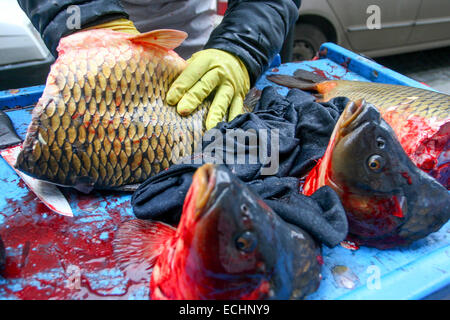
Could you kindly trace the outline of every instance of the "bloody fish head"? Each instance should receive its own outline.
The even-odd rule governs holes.
[[[332,155],[331,168],[332,180],[349,192],[366,193],[370,195],[377,194],[390,194],[398,192],[400,187],[407,182],[400,172],[406,172],[408,159],[391,128],[381,117],[380,113],[374,106],[361,101],[356,103],[351,102],[345,109],[342,116],[342,120],[338,125],[336,140]]]
[[[301,298],[317,289],[320,279],[320,265],[317,260],[320,251],[313,239],[304,231],[283,221],[257,196],[253,193],[225,167],[207,164],[198,169],[193,178],[193,182],[185,200],[182,218],[168,254],[162,253],[154,268],[151,281],[152,298],[167,299],[260,299],[273,298],[278,299]]]
[[[349,223],[349,237],[361,244],[383,248],[405,245],[436,231],[450,219],[450,196],[443,186],[415,166],[403,149],[391,127],[383,120],[377,108],[360,100],[355,103],[351,102],[345,109],[335,128],[330,145],[327,150],[324,165],[324,181],[338,192],[346,210]]]

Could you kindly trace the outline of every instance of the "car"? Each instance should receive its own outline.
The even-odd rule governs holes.
[[[33,26],[28,18],[18,4],[16,0],[2,0],[2,10],[0,10],[0,44],[0,90],[5,90],[30,86],[44,84],[50,69],[51,64],[54,62],[54,58],[45,45],[38,32]]]
[[[446,0],[302,0],[299,16],[290,39],[285,45],[281,53],[283,62],[313,59],[323,42],[333,42],[353,51],[372,58],[383,56],[448,46],[450,45],[450,1]],[[2,9],[0,13],[0,74],[0,90],[44,84],[54,58],[44,44],[38,33],[15,0],[2,0]],[[227,0],[218,0],[218,14],[223,16],[227,4]],[[379,10],[380,28],[372,28],[373,17]]]
[[[450,1],[446,0],[302,0],[298,18],[295,28],[292,53],[292,60],[297,61],[313,58],[323,42],[333,42],[348,49],[372,58],[409,52],[448,46],[450,45]],[[378,19],[380,24],[375,26],[373,21]]]

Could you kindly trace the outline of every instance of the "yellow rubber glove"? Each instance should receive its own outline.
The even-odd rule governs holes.
[[[250,81],[248,72],[245,66],[239,58],[225,51],[216,49],[207,49],[195,53],[191,58],[187,60],[188,66],[173,83],[167,94],[167,102],[171,105],[177,105],[177,112],[181,115],[187,115],[193,112],[214,89],[217,89],[216,93],[208,114],[206,122],[206,129],[208,130],[214,127],[222,120],[229,108],[228,122],[232,120],[238,115],[243,113],[243,101],[250,87]]]
[[[133,34],[140,34],[140,33],[136,28],[133,22],[127,19],[123,18],[119,19],[117,19],[112,21],[100,24],[92,27],[86,28],[83,30],[100,29],[110,29],[115,31]]]

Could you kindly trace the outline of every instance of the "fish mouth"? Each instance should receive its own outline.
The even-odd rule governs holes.
[[[187,196],[188,198],[187,205],[193,207],[188,212],[192,214],[191,220],[196,221],[200,219],[205,211],[210,198],[216,185],[216,180],[217,172],[216,167],[212,164],[206,164],[201,167],[197,169],[194,175],[189,194]]]
[[[355,102],[351,100],[345,108],[342,114],[341,122],[339,128],[339,137],[343,137],[353,130],[358,121],[358,117],[362,114],[367,105],[364,99],[361,99]]]
[[[338,140],[344,137],[365,123],[374,122],[372,121],[379,122],[381,119],[381,115],[377,108],[373,104],[367,103],[364,99],[360,99],[356,101],[350,101],[345,108],[338,123]]]

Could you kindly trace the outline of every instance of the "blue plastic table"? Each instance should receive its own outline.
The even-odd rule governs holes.
[[[133,218],[130,203],[131,194],[97,193],[87,196],[72,190],[64,190],[74,212],[74,218],[57,217],[40,204],[30,193],[12,169],[1,158],[0,163],[0,189],[3,194],[0,198],[0,233],[5,241],[11,277],[0,278],[0,299],[15,299],[29,297],[35,294],[35,298],[67,298],[74,299],[105,298],[146,299],[148,295],[148,285],[144,279],[130,280],[117,268],[109,263],[110,241],[119,222]],[[440,290],[448,290],[450,282],[450,222],[436,232],[404,249],[384,250],[361,247],[355,251],[341,246],[332,249],[323,247],[322,281],[318,290],[307,299],[420,299]],[[334,79],[358,80],[406,85],[429,89],[426,85],[417,82],[331,43],[321,46],[319,60],[285,64],[269,69],[266,74],[274,73],[289,74],[300,68],[322,74]],[[20,108],[35,104],[42,92],[43,86],[0,92],[0,109],[16,108],[8,111],[18,133],[23,137],[31,117],[31,108]],[[44,237],[39,228],[45,225],[49,234],[65,232],[67,240],[57,238],[62,244],[51,246],[53,239],[34,241],[32,236],[25,244],[3,236],[10,228]],[[80,289],[64,285],[73,275],[73,269],[82,274]],[[279,87],[279,93],[286,94],[288,89],[276,85],[262,76],[255,86],[260,89],[268,85]],[[36,258],[48,254],[50,269],[40,270]],[[21,219],[25,219],[28,224],[33,223],[38,227],[25,226]],[[64,225],[55,231],[47,225]],[[53,256],[60,257],[60,263],[52,261]],[[75,263],[79,256],[80,264]]]

